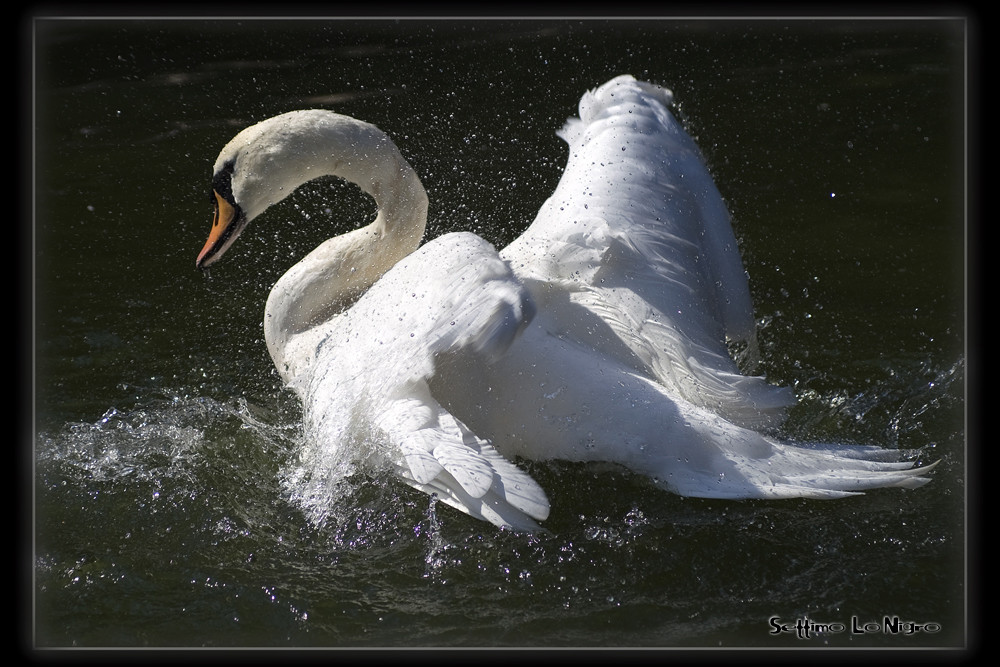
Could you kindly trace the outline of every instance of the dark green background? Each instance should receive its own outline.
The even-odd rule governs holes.
[[[950,20],[457,21],[41,20],[34,23],[36,397],[33,633],[38,646],[955,646],[965,641],[964,393],[964,25]],[[556,184],[568,151],[554,132],[571,115],[582,92],[622,72],[669,86],[732,211],[761,326],[762,372],[800,395],[784,434],[789,438],[927,448],[923,460],[942,459],[931,484],[917,491],[884,490],[841,501],[727,502],[677,498],[619,470],[564,464],[526,464],[553,500],[548,536],[513,536],[441,507],[439,531],[431,531],[427,498],[396,482],[361,477],[327,526],[310,526],[284,483],[298,434],[298,407],[272,370],[261,336],[262,305],[273,280],[322,239],[354,227],[373,207],[354,190],[332,180],[309,185],[267,213],[206,277],[193,267],[210,225],[209,174],[219,149],[242,127],[283,111],[318,105],[371,121],[389,133],[423,178],[431,200],[428,236],[470,228],[500,246],[521,232]],[[806,640],[771,633],[770,617],[821,623],[881,622],[886,616],[941,625],[935,634],[831,633]]]

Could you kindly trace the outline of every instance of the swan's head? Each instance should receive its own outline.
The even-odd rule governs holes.
[[[371,127],[364,123],[326,110],[299,110],[275,116],[245,129],[236,135],[221,151],[214,166],[212,184],[212,199],[215,211],[212,229],[195,265],[205,269],[221,257],[250,222],[270,206],[282,200],[302,184],[317,177],[337,172],[339,155],[352,152],[353,145],[358,143],[358,126]]]
[[[324,109],[293,111],[268,119],[241,131],[221,151],[213,168],[212,197],[215,213],[212,229],[195,265],[203,269],[219,260],[249,223],[270,206],[280,201],[306,182],[327,175],[338,176],[356,184],[376,200],[382,225],[387,226],[402,217],[418,222],[419,232],[411,235],[418,243],[426,217],[426,195],[415,173],[386,135],[373,125]]]
[[[318,122],[332,113],[324,111],[300,111],[279,115],[249,127],[237,134],[221,151],[214,165],[211,196],[215,211],[212,228],[208,239],[198,257],[196,264],[199,268],[206,268],[221,257],[250,222],[268,207],[284,198],[304,182],[318,175],[309,168],[315,164],[315,149],[306,145],[305,139]]]

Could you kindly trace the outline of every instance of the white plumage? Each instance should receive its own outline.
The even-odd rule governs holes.
[[[783,444],[757,431],[780,423],[794,395],[757,377],[743,376],[728,353],[726,340],[754,342],[754,322],[747,280],[724,204],[694,144],[669,111],[670,91],[621,75],[582,97],[579,115],[559,132],[571,149],[560,184],[525,233],[500,252],[472,233],[452,233],[421,245],[428,201],[418,178],[389,139],[372,125],[327,111],[298,111],[272,118],[241,132],[221,153],[215,167],[216,221],[197,263],[204,268],[219,258],[249,221],[304,182],[329,173],[348,178],[374,197],[380,213],[372,224],[326,241],[280,279],[270,294],[264,319],[268,347],[280,375],[303,400],[307,439],[301,460],[321,480],[335,462],[375,458],[390,461],[409,484],[459,509],[497,525],[532,530],[549,514],[549,502],[542,488],[514,463],[515,458],[614,462],[651,477],[660,486],[682,495],[721,498],[838,497],[880,486],[916,487],[928,481],[900,452],[873,447]]]

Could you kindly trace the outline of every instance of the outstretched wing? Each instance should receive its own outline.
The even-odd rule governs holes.
[[[667,90],[622,75],[582,97],[579,119],[571,119],[559,134],[569,143],[569,162],[558,186],[527,231],[501,253],[527,285],[564,290],[572,302],[601,317],[617,338],[602,351],[612,354],[623,342],[631,355],[625,361],[693,403],[709,408],[739,424],[752,427],[765,425],[780,417],[794,399],[790,392],[767,384],[762,378],[743,376],[727,351],[726,340],[754,341],[755,327],[747,279],[723,201],[695,145],[667,108],[673,95]],[[568,329],[555,335],[572,335]]]
[[[331,328],[329,336],[319,343],[314,371],[301,388],[309,437],[324,447],[338,447],[359,432],[370,435],[379,454],[393,463],[406,482],[469,514],[501,526],[532,530],[548,515],[549,503],[540,486],[440,405],[427,386],[441,358],[451,355],[472,355],[488,364],[498,359],[532,318],[533,306],[529,295],[491,245],[473,234],[448,234],[425,245],[392,268]]]

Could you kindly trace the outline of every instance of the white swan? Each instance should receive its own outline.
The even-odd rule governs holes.
[[[531,530],[549,514],[549,500],[538,484],[514,464],[514,458],[616,462],[652,478],[659,486],[682,495],[718,498],[833,498],[876,487],[916,487],[928,481],[900,452],[873,447],[783,444],[754,430],[779,423],[793,395],[758,378],[743,376],[727,352],[726,339],[752,341],[755,329],[747,281],[725,207],[694,143],[668,110],[670,91],[621,75],[582,97],[579,114],[559,133],[570,145],[569,162],[557,188],[526,232],[501,252],[471,233],[448,233],[420,247],[429,203],[418,177],[387,136],[372,125],[324,110],[295,111],[266,120],[239,133],[221,152],[214,169],[215,221],[196,265],[206,267],[218,260],[250,220],[312,178],[332,174],[354,182],[375,199],[379,211],[373,223],[324,242],[284,275],[269,294],[264,321],[267,345],[281,378],[301,397],[309,449],[302,455],[319,468],[333,460],[386,456],[408,483],[469,514],[502,526]]]

